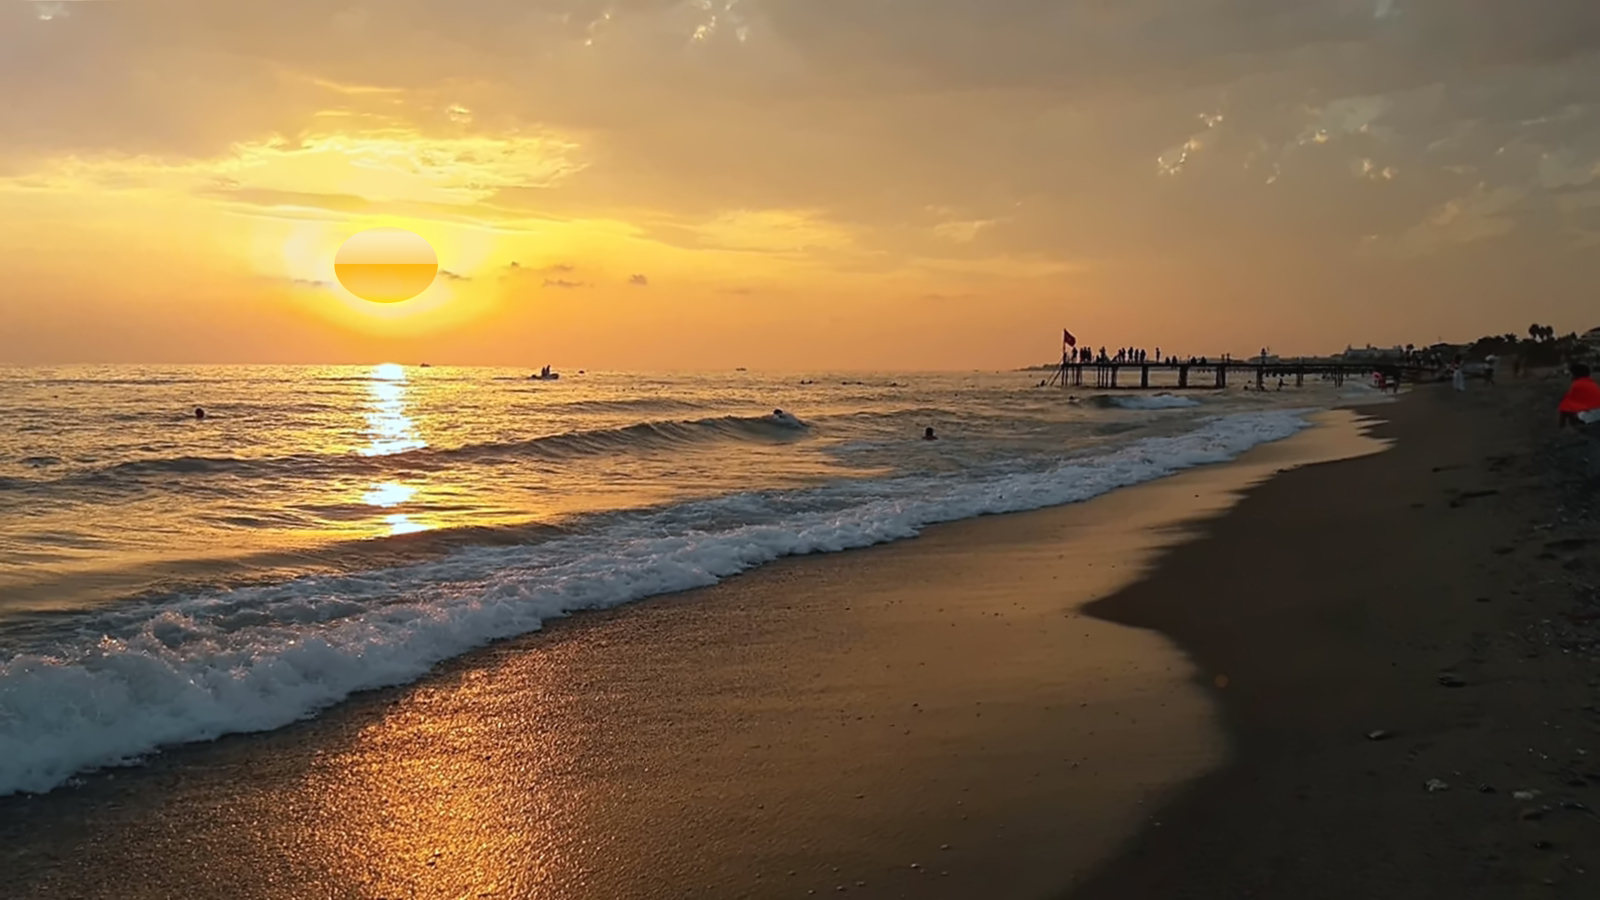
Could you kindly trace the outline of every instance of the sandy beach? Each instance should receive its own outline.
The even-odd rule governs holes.
[[[1070,506],[936,527],[914,541],[774,564],[722,584],[571,620],[468,656],[407,688],[367,693],[296,727],[181,748],[44,796],[0,799],[0,859],[7,897],[808,897],[1266,897],[1587,896],[1597,821],[1580,804],[1600,778],[1595,658],[1552,621],[1573,606],[1573,584],[1592,577],[1579,511],[1562,509],[1547,464],[1525,437],[1541,428],[1526,387],[1454,396],[1427,389],[1375,410],[1374,442],[1353,413],[1327,413],[1318,427],[1244,457]]]
[[[1464,897],[1593,896],[1600,832],[1591,796],[1600,783],[1600,676],[1596,627],[1594,483],[1581,484],[1583,457],[1597,453],[1593,438],[1555,434],[1551,413],[1560,388],[1554,380],[1452,392],[1427,387],[1378,414],[1389,420],[1374,433],[1396,443],[1382,455],[1292,471],[1265,483],[1197,540],[1166,555],[1156,575],[1089,607],[1097,616],[1162,631],[1186,649],[1216,701],[1234,748],[1229,764],[1188,789],[1120,858],[1071,895],[1075,897]],[[1205,585],[1180,598],[1180,585]]]

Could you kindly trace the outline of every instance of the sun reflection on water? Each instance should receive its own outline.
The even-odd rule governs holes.
[[[426,448],[427,444],[418,434],[415,421],[407,412],[408,381],[404,367],[389,363],[374,367],[368,387],[369,403],[365,416],[368,425],[365,436],[370,443],[357,451],[366,457],[386,456]],[[420,489],[416,486],[393,481],[370,484],[360,498],[368,506],[391,510],[412,500]],[[393,511],[381,517],[390,536],[429,530],[432,526],[416,521],[407,512]]]
[[[397,506],[411,499],[418,492],[416,487],[391,481],[372,485],[370,490],[363,494],[362,500],[368,505],[387,508]]]
[[[385,456],[428,447],[417,434],[414,420],[406,414],[407,377],[403,367],[396,364],[381,364],[373,370],[372,379],[368,386],[371,399],[369,408],[365,415],[368,426],[366,434],[370,444],[359,451],[364,456]]]

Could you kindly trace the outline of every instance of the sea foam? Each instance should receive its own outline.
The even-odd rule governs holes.
[[[49,791],[83,771],[129,763],[162,747],[288,725],[359,691],[411,682],[439,662],[492,641],[534,631],[551,618],[705,585],[784,556],[840,551],[914,536],[928,524],[1075,502],[1195,466],[1229,460],[1254,445],[1287,437],[1308,424],[1295,411],[1274,411],[1207,419],[1187,434],[1147,438],[1098,455],[1062,460],[1048,468],[970,476],[911,475],[875,480],[848,480],[804,491],[748,492],[686,503],[614,520],[593,532],[526,546],[469,548],[426,562],[339,577],[325,576],[176,597],[87,616],[56,638],[0,661],[0,794]]]
[[[1118,408],[1132,410],[1155,410],[1192,408],[1200,406],[1200,402],[1191,398],[1165,393],[1150,395],[1138,395],[1112,396],[1108,398],[1111,406]]]

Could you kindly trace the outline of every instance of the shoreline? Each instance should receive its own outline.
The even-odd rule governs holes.
[[[1081,617],[1076,608],[1135,579],[1198,523],[1225,512],[1242,492],[1286,466],[1371,449],[1349,412],[1322,414],[1343,422],[1255,448],[1233,463],[1205,466],[1068,506],[932,526],[919,539],[823,556],[783,560],[717,585],[573,618],[451,661],[414,685],[359,695],[311,720],[276,731],[172,749],[135,769],[104,772],[65,792],[0,801],[0,835],[19,896],[164,896],[182,885],[218,896],[282,896],[312,889],[359,894],[449,897],[490,880],[506,895],[640,897],[695,890],[719,896],[757,896],[777,873],[815,890],[916,890],[920,896],[958,897],[997,888],[1021,897],[1048,894],[1105,857],[1139,825],[1140,810],[1220,762],[1225,746],[1202,693],[1189,687],[1185,660],[1162,637]],[[157,860],[141,895],[116,879],[131,860]],[[253,875],[265,866],[279,872],[269,883]]]

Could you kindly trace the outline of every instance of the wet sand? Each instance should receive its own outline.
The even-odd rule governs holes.
[[[294,728],[176,749],[135,768],[101,774],[43,797],[0,799],[0,861],[6,897],[777,897],[844,893],[872,897],[1049,897],[1087,876],[1135,835],[1167,826],[1161,811],[1183,786],[1225,764],[1231,742],[1216,718],[1209,659],[1198,673],[1166,636],[1085,616],[1083,604],[1129,589],[1171,547],[1217,519],[1248,489],[1287,467],[1376,450],[1349,414],[1334,413],[1320,427],[1225,466],[1208,467],[1074,506],[939,526],[915,541],[821,557],[788,560],[713,587],[575,619],[460,659],[411,687],[363,695]],[[1204,582],[1163,580],[1164,563],[1150,585],[1176,603],[1231,599]],[[1326,574],[1303,570],[1297,584]]]

